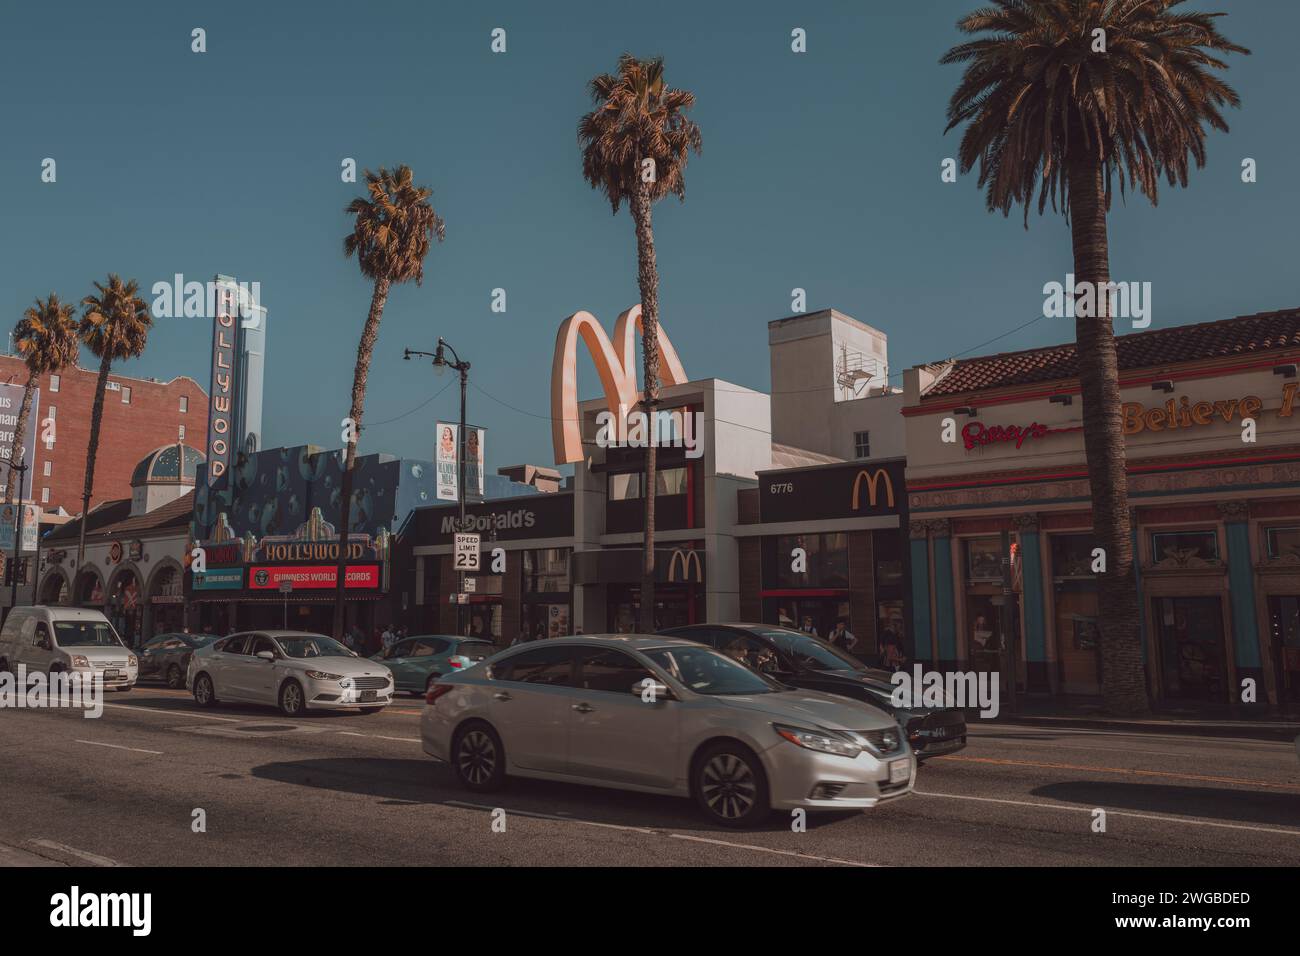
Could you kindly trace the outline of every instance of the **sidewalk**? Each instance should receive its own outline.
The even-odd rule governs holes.
[[[1063,704],[1057,701],[1027,699],[1021,698],[1015,715],[1004,711],[996,718],[980,723],[1033,725],[1044,727],[1075,728],[1212,737],[1230,737],[1289,742],[1300,738],[1300,719],[1262,717],[1200,716],[1168,712],[1156,712],[1137,718],[1111,717],[1102,712],[1100,705],[1083,703]]]

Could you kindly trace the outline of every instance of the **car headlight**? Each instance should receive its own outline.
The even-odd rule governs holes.
[[[840,756],[855,757],[862,752],[862,745],[829,731],[819,731],[774,724],[774,729],[779,736],[788,741],[806,749]]]
[[[89,666],[87,658],[81,655],[73,655],[71,658],[71,666],[75,668],[79,667],[81,668],[85,668]]]
[[[341,675],[334,674],[315,670],[308,670],[305,675],[314,680],[334,681],[338,681],[342,680]]]
[[[882,754],[889,754],[899,749],[900,745],[900,731],[896,725],[880,732],[880,748],[878,752]],[[874,750],[873,740],[869,737],[867,737],[868,744]]]

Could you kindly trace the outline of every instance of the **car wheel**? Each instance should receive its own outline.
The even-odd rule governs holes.
[[[691,786],[697,803],[710,819],[727,827],[742,828],[755,826],[768,817],[770,810],[767,781],[759,759],[747,748],[737,743],[720,742],[705,749],[696,760]]]
[[[210,676],[205,673],[201,673],[195,679],[193,687],[193,696],[199,707],[210,708],[218,703]]]
[[[288,680],[282,685],[279,695],[279,709],[285,716],[294,717],[302,716],[306,710],[304,693],[300,684],[295,680]]]
[[[487,792],[500,789],[505,782],[505,755],[499,736],[491,727],[483,723],[474,723],[458,730],[452,744],[452,764],[455,775],[464,788],[477,792]]]
[[[368,715],[380,712],[384,708],[380,707],[363,707],[359,709],[362,715]]]
[[[180,669],[177,665],[173,664],[168,669],[166,675],[166,686],[172,689],[178,689],[183,687],[184,683],[184,676]]]

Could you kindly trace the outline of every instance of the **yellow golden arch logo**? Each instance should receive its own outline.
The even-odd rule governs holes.
[[[552,370],[551,395],[552,436],[556,465],[583,460],[581,429],[578,412],[576,367],[578,338],[582,339],[592,357],[605,394],[607,407],[614,416],[621,416],[620,404],[624,410],[633,408],[639,401],[635,355],[636,335],[642,328],[641,306],[637,305],[623,312],[617,320],[612,341],[592,314],[585,311],[576,312],[565,319],[558,330]],[[687,381],[686,373],[661,324],[658,337],[661,355],[660,378],[664,385],[682,384]]]
[[[684,581],[694,581],[701,584],[703,580],[703,574],[701,562],[698,553],[693,549],[685,551],[681,549],[675,549],[670,559],[667,578],[668,582],[675,582],[679,559],[681,563],[681,571]],[[693,578],[690,573],[692,561],[695,569],[695,574]]]
[[[851,501],[851,510],[859,510],[861,484],[866,479],[868,494],[868,503],[871,508],[877,505],[878,483],[883,479],[886,495],[887,504],[891,508],[895,507],[895,497],[891,477],[884,468],[879,468],[869,473],[868,469],[861,469],[855,477],[852,488]]]

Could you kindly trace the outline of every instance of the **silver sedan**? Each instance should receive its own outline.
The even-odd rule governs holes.
[[[376,713],[392,701],[394,687],[391,672],[383,665],[358,656],[334,639],[319,634],[288,631],[261,631],[231,635],[195,650],[190,658],[185,681],[199,707],[210,707],[223,700],[278,706],[286,716],[300,716],[308,710],[359,708],[362,714]]]
[[[462,785],[475,792],[498,789],[509,775],[691,797],[711,820],[731,828],[758,825],[773,809],[840,810],[869,808],[909,793],[914,783],[916,762],[895,721],[880,710],[846,698],[786,687],[710,648],[673,638],[641,636],[591,636],[547,640],[512,648],[458,674],[442,678],[429,690],[420,728],[424,752],[449,764]]]

